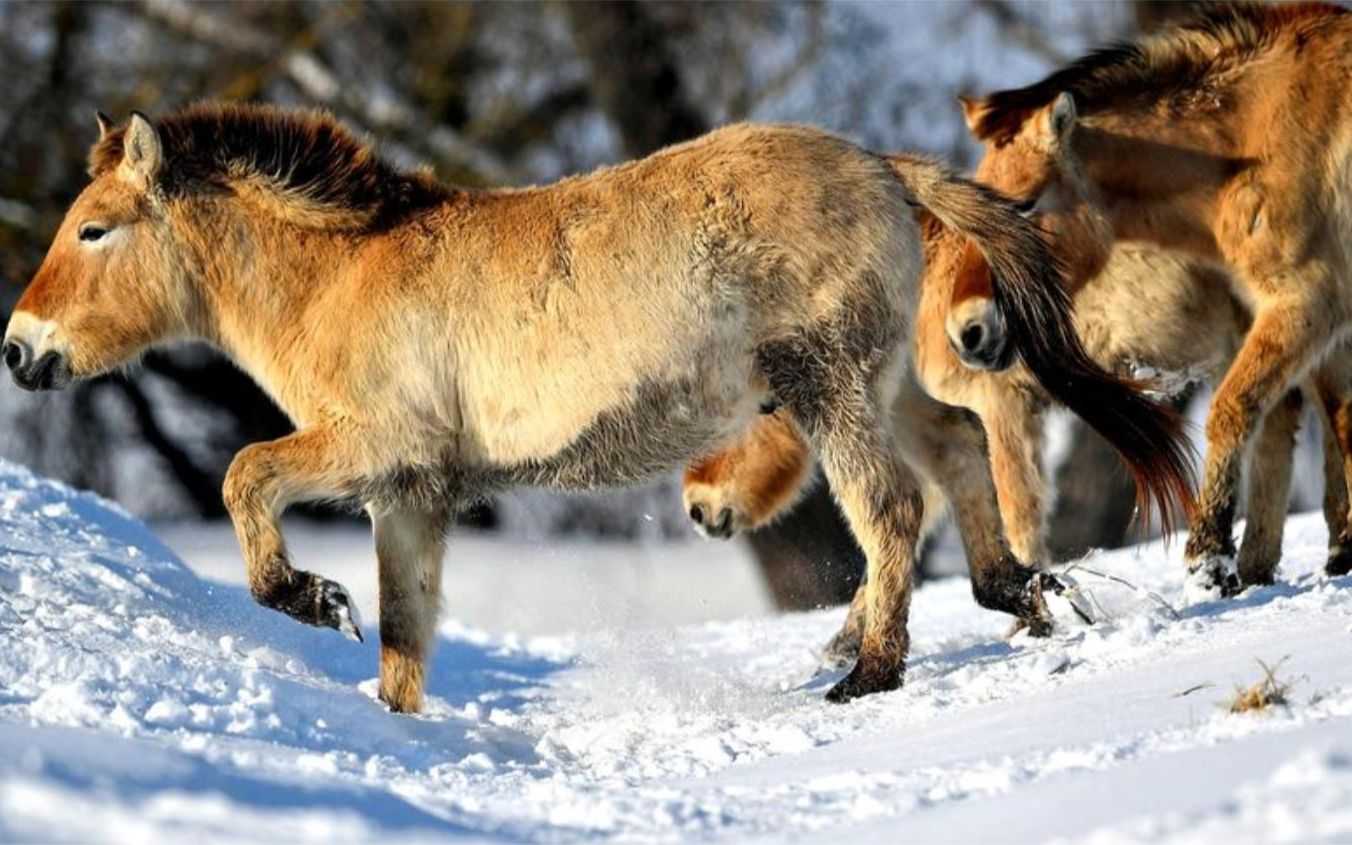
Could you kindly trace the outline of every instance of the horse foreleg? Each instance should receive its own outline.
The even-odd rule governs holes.
[[[940,487],[955,519],[970,569],[974,597],[980,606],[1015,616],[1035,634],[1050,634],[1051,619],[1036,583],[1037,572],[1019,561],[1006,540],[981,422],[969,411],[941,404],[914,386],[900,395],[894,417],[896,433],[907,461]]]
[[[448,512],[373,505],[368,508],[372,521],[378,566],[381,650],[379,696],[395,712],[417,712],[421,706],[426,664],[433,638],[440,605],[440,585],[446,533],[450,520]]]
[[[252,596],[263,606],[278,610],[306,624],[337,629],[358,640],[362,638],[355,606],[343,586],[312,573],[295,569],[289,561],[279,524],[280,516],[289,505],[298,501],[348,497],[353,493],[352,474],[341,447],[341,438],[326,428],[306,428],[274,441],[249,445],[236,455],[227,473],[223,493],[245,559],[247,576]]]

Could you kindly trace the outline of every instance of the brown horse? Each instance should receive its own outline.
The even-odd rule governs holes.
[[[20,386],[49,389],[117,367],[153,343],[196,337],[215,344],[255,378],[297,424],[295,434],[242,449],[228,471],[224,491],[257,600],[304,622],[359,633],[341,586],[290,565],[277,518],[294,501],[323,499],[361,502],[373,520],[380,580],[381,698],[397,710],[417,710],[437,611],[444,533],[453,510],[509,484],[586,488],[644,479],[711,452],[742,430],[766,402],[778,403],[807,435],[868,558],[868,619],[858,663],[828,696],[838,701],[898,686],[908,645],[906,623],[922,499],[891,422],[892,398],[908,384],[907,327],[914,324],[920,253],[913,203],[981,243],[1004,300],[1019,304],[1006,320],[1019,355],[1042,364],[1066,360],[1091,397],[1117,408],[1121,431],[1149,432],[1153,449],[1138,456],[1149,488],[1164,499],[1185,485],[1182,449],[1169,415],[1090,363],[1077,343],[1056,267],[1038,233],[1008,203],[924,160],[878,157],[822,131],[794,126],[736,125],[632,163],[540,188],[467,192],[389,168],[326,116],[241,106],[203,106],[114,128],[105,118],[91,156],[92,183],[76,199],[9,324],[3,353]],[[1065,364],[1033,370],[1060,383]]]
[[[1077,327],[1089,351],[1105,368],[1149,379],[1157,391],[1172,392],[1198,380],[1219,384],[1241,345],[1252,319],[1247,307],[1233,294],[1234,282],[1220,264],[1197,256],[1137,242],[1114,243],[1111,224],[1103,217],[1071,151],[1077,120],[1073,101],[1064,94],[1025,121],[1023,142],[1029,153],[1020,172],[1023,184],[1004,182],[1011,174],[982,163],[976,179],[1041,210],[1035,218],[1067,252],[1062,259],[1072,272]],[[952,335],[962,306],[986,301],[991,289],[988,271],[979,253],[966,244],[947,253],[958,256],[947,271],[925,276],[916,354],[925,387],[941,399],[975,408],[986,423],[998,493],[1016,552],[1026,531],[1038,536],[1043,515],[1041,463],[1027,454],[1042,429],[1039,391],[1027,373],[1018,369],[991,375],[958,366],[948,353],[942,326]],[[1302,390],[1293,390],[1267,414],[1251,456],[1247,524],[1238,567],[1244,583],[1271,583],[1279,559],[1291,471],[1292,446],[1303,403]],[[1332,449],[1334,490],[1342,486],[1337,449]]]
[[[1156,392],[1174,392],[1198,380],[1219,381],[1239,348],[1251,317],[1232,293],[1226,272],[1212,261],[1141,244],[1111,245],[1112,230],[1085,197],[1086,187],[1062,152],[1075,128],[1070,98],[1061,98],[1027,123],[1027,131],[1042,133],[1037,146],[1045,152],[1038,175],[1039,193],[1022,201],[1067,211],[1057,218],[1059,243],[1081,245],[1062,259],[1070,268],[1082,268],[1086,254],[1098,272],[1073,290],[1076,327],[1091,355],[1104,367],[1131,377],[1148,375]],[[965,306],[992,290],[988,265],[961,235],[932,225],[926,229],[924,247],[926,262],[913,353],[921,386],[939,401],[975,410],[983,425],[1001,514],[1013,554],[1025,561],[1046,562],[1044,480],[1041,442],[1050,398],[1022,364],[997,373],[970,367],[955,354],[947,334]],[[771,416],[752,425],[747,437],[717,455],[693,465],[687,473],[683,496],[692,517],[724,530],[711,532],[723,536],[770,522],[796,500],[811,467],[809,449],[786,422]],[[1250,477],[1249,519],[1239,565],[1251,581],[1270,580],[1279,555],[1291,466],[1291,450],[1302,404],[1302,393],[1295,391],[1269,415]],[[1021,199],[1023,186],[989,185]]]
[[[1334,493],[1346,505],[1346,481],[1352,478],[1352,387],[1345,362],[1326,358],[1352,330],[1352,265],[1345,245],[1352,219],[1352,115],[1345,106],[1352,91],[1352,15],[1337,6],[1304,4],[1288,6],[1226,5],[1134,43],[1100,50],[1026,88],[1001,92],[968,104],[975,135],[987,144],[982,170],[1000,185],[1028,184],[1029,196],[1037,196],[1036,162],[1044,157],[1028,124],[1063,92],[1072,97],[1081,122],[1071,149],[1115,238],[1147,241],[1227,264],[1238,296],[1253,312],[1253,325],[1214,397],[1207,424],[1208,452],[1199,514],[1185,551],[1195,590],[1208,596],[1237,590],[1232,530],[1242,461],[1265,415],[1311,373],[1344,461],[1345,489]],[[1352,533],[1346,513],[1330,543],[1328,574],[1346,574],[1352,566]],[[963,319],[983,326],[1001,312],[996,298],[965,303]],[[1055,243],[1068,209],[1047,208],[1043,217]],[[968,326],[956,320],[949,332],[959,338]],[[1086,259],[1076,273],[1093,272],[1096,261]]]

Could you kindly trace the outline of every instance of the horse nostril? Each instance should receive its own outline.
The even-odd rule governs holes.
[[[690,507],[689,512],[690,519],[697,525],[703,525],[704,521],[704,515],[702,506],[695,504]]]
[[[19,341],[13,340],[5,340],[3,347],[3,354],[5,363],[9,369],[16,371],[23,368],[29,358],[26,345]]]
[[[961,333],[960,338],[963,348],[969,352],[975,352],[980,349],[985,336],[984,327],[979,323],[973,323],[964,328]]]

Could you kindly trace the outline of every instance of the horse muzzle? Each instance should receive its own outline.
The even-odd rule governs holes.
[[[52,349],[36,356],[31,347],[22,340],[12,338],[6,339],[0,350],[16,384],[23,389],[31,391],[60,389],[66,387],[72,380],[70,365],[65,355]]]

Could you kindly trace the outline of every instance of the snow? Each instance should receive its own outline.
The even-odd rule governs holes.
[[[462,532],[453,537],[444,567],[443,602],[449,613],[467,627],[499,634],[530,635],[672,626],[771,614],[774,604],[746,546],[738,543],[706,543],[688,529],[689,542],[631,542],[561,537],[533,542],[509,531],[506,536]],[[296,518],[283,525],[289,549],[300,566],[317,570],[347,587],[363,619],[378,619],[372,543],[369,525],[360,521],[317,522]],[[183,522],[155,525],[156,533],[195,573],[210,579],[243,586],[246,576],[233,529],[228,522]]]
[[[964,579],[934,581],[917,591],[912,614],[913,653],[905,687],[842,707],[821,701],[836,673],[817,674],[817,650],[840,622],[843,611],[632,627],[608,608],[568,634],[532,636],[481,632],[452,616],[441,629],[424,716],[390,715],[375,698],[376,645],[305,627],[255,606],[241,586],[199,578],[144,526],[110,504],[0,463],[0,840],[157,842],[346,841],[843,841],[1182,842],[1347,841],[1352,825],[1352,582],[1320,576],[1326,536],[1315,514],[1290,519],[1282,583],[1229,600],[1184,607],[1180,541],[1097,555],[1075,572],[1105,617],[1095,626],[1066,627],[1050,640],[1001,639],[1008,620],[976,608]],[[1235,687],[1261,679],[1260,658],[1293,686],[1288,706],[1237,716],[1223,706]],[[475,540],[475,553],[551,592],[549,550]],[[596,565],[595,590],[618,593]],[[709,560],[729,554],[726,546],[706,545]],[[371,593],[354,570],[347,586]]]

